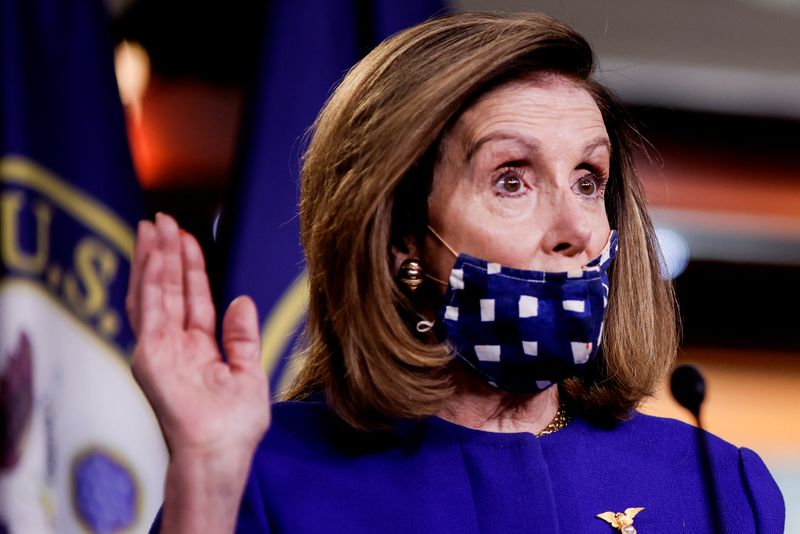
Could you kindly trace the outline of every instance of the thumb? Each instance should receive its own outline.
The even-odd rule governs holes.
[[[228,364],[235,370],[245,370],[259,366],[260,354],[260,345],[259,326],[256,306],[250,297],[240,296],[233,300],[229,306],[224,316],[222,326],[222,341],[223,349],[227,357]]]

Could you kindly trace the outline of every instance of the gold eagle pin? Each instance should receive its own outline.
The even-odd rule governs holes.
[[[633,525],[633,518],[645,508],[639,507],[635,508],[627,508],[623,513],[616,513],[608,511],[595,516],[609,523],[613,528],[618,529],[621,534],[637,534],[637,530]]]

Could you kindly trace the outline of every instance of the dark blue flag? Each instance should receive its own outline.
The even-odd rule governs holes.
[[[128,365],[133,336],[123,313],[136,219],[141,216],[140,194],[126,140],[123,113],[113,73],[113,51],[106,15],[99,0],[0,0],[0,327],[0,532],[112,532],[145,527],[161,499],[166,452],[152,412],[132,379]]]
[[[229,300],[240,294],[249,294],[256,300],[263,322],[262,360],[271,377],[273,391],[278,391],[292,373],[284,373],[287,360],[303,322],[308,299],[297,217],[299,162],[304,146],[303,138],[333,87],[368,50],[393,33],[444,12],[443,2],[433,0],[367,0],[363,1],[289,0],[272,2],[268,11],[262,67],[256,89],[245,116],[249,122],[242,145],[237,203],[227,217],[233,224],[225,298]]]

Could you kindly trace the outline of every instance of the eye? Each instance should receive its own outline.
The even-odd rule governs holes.
[[[607,179],[603,176],[593,172],[583,176],[577,181],[573,187],[574,192],[586,197],[593,197],[602,196]]]
[[[586,176],[582,178],[577,184],[579,192],[587,196],[591,196],[595,193],[597,189],[597,185],[592,176],[590,179],[591,174]]]
[[[509,168],[502,170],[501,174],[495,179],[494,186],[495,192],[501,196],[519,196],[525,193],[525,185],[522,176],[522,171],[514,168]]]

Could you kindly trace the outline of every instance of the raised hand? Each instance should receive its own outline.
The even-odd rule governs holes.
[[[250,298],[240,297],[230,304],[223,320],[222,342],[227,362],[223,358],[215,339],[215,314],[201,249],[194,237],[182,231],[170,216],[158,214],[155,223],[143,221],[139,224],[127,299],[128,315],[137,339],[132,365],[134,375],[155,410],[170,451],[171,465],[180,464],[180,472],[168,475],[167,491],[169,504],[170,477],[181,479],[180,484],[214,484],[214,477],[224,485],[241,485],[256,445],[268,427],[270,418],[268,382],[259,361],[260,343],[256,307]],[[200,473],[213,464],[217,474]]]

